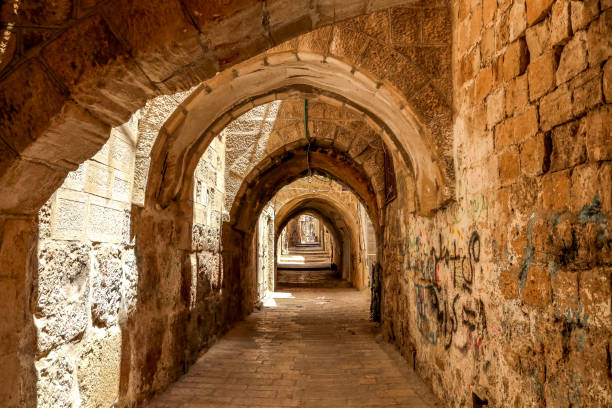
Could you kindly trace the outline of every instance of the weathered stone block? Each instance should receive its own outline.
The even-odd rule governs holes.
[[[122,337],[118,326],[107,330],[93,330],[88,333],[78,364],[78,384],[83,407],[110,407],[117,401],[119,392]]]
[[[33,219],[6,219],[3,224],[0,222],[0,278],[9,278],[21,276],[24,273],[29,256],[32,230],[35,225]]]
[[[518,178],[520,174],[520,160],[519,156],[518,147],[512,146],[499,155],[498,162],[499,170],[498,172],[499,176],[500,184],[504,186],[514,183]]]
[[[605,98],[606,103],[612,103],[612,59],[608,59],[608,60],[604,66],[603,73],[603,91]]]
[[[574,168],[571,177],[571,194],[570,207],[572,212],[579,213],[585,205],[590,205],[594,202],[599,189],[598,180],[598,168],[597,163],[588,163]]]
[[[530,58],[532,61],[543,53],[550,49],[550,37],[549,24],[548,20],[545,20],[531,27],[526,30],[526,40],[530,54]]]
[[[492,84],[492,70],[491,66],[487,66],[478,73],[475,80],[474,90],[475,94],[475,102],[477,103],[483,100],[488,94],[491,88]]]
[[[599,19],[592,23],[589,27],[587,34],[588,57],[590,66],[595,66],[612,56],[612,9],[608,9],[599,16]]]
[[[547,152],[546,139],[544,134],[537,134],[537,135],[527,138],[520,148],[521,172],[525,175],[531,177],[539,175],[547,170]]]
[[[609,105],[605,105],[594,111],[589,113],[585,120],[586,136],[586,147],[589,160],[597,161],[602,160],[612,160],[612,109]]]
[[[530,26],[545,17],[548,11],[551,7],[554,1],[555,0],[526,0],[526,9],[527,21]]]
[[[0,136],[14,151],[22,152],[40,136],[55,115],[59,113],[67,98],[54,85],[52,81],[44,71],[38,59],[30,59],[6,78],[0,86]],[[37,98],[33,95],[45,95],[45,98]]]
[[[72,98],[109,125],[121,125],[140,107],[157,92],[149,80],[135,64],[128,53],[101,17],[95,15],[81,21],[64,32],[42,50],[42,56],[69,90]],[[95,88],[99,92],[92,92]]]
[[[571,28],[574,33],[579,30],[584,28],[599,15],[599,0],[582,0],[580,1],[571,1]]]
[[[476,43],[480,36],[483,24],[482,13],[482,8],[478,6],[472,9],[472,12],[469,18],[469,45]]]
[[[572,113],[571,92],[565,84],[541,99],[539,112],[540,114],[540,125],[542,130],[546,131],[559,124],[566,122],[572,118]]]
[[[529,84],[529,96],[532,101],[537,99],[553,88],[555,84],[555,73],[557,69],[557,60],[555,54],[552,52],[548,52],[533,60],[529,66],[528,76]]]
[[[482,13],[483,23],[486,25],[493,21],[494,18],[497,10],[497,1],[495,0],[483,0],[482,5]]]
[[[439,44],[446,43],[450,43],[451,37],[450,33],[452,32],[451,21],[449,10],[450,9],[445,7],[443,8],[425,8],[423,11],[423,42],[428,43],[435,43]]]
[[[521,36],[522,36],[525,31],[527,24],[525,3],[521,1],[515,2],[510,10],[509,17],[509,41],[512,42]]]
[[[588,64],[587,60],[586,37],[586,33],[582,31],[573,36],[572,38],[565,46],[561,55],[558,68],[556,74],[556,83],[561,84],[576,76],[579,73],[586,69]]]
[[[551,281],[553,297],[553,305],[557,314],[561,316],[566,314],[568,309],[577,310],[579,298],[578,297],[578,280],[579,272],[569,270],[557,270],[558,266],[554,264],[550,266],[552,277]]]
[[[598,67],[594,69],[591,69],[580,74],[572,80],[569,86],[573,91],[573,112],[574,116],[578,116],[603,102],[603,97],[601,85],[602,83],[602,75],[601,77]]]
[[[52,353],[48,356],[36,362],[37,376],[37,406],[41,408],[72,408],[74,404],[75,395],[77,395],[76,386],[74,379],[75,366],[74,362],[64,350],[60,350]]]
[[[390,11],[391,31],[391,39],[392,43],[409,44],[413,44],[421,42],[422,22],[423,11],[415,8],[395,8]]]
[[[552,143],[551,170],[555,171],[573,167],[577,165],[585,162],[587,157],[585,145],[585,136],[586,130],[584,120],[577,120],[554,128],[551,135]]]
[[[89,253],[89,248],[86,244],[74,243],[66,245],[53,243],[39,249],[38,299],[36,305],[38,321],[37,326],[39,330],[38,341],[39,352],[45,352],[64,343],[71,341],[83,333],[87,325],[89,313],[87,302],[89,291],[89,272],[90,268]]]
[[[499,289],[503,297],[508,300],[513,300],[519,298],[518,278],[518,274],[510,270],[506,269],[500,273],[498,283],[499,281]]]
[[[117,30],[122,39],[128,43],[138,64],[153,81],[160,82],[164,80],[177,70],[203,57],[204,53],[200,43],[198,31],[185,15],[179,1],[175,0],[167,1],[154,0],[143,3],[135,1],[126,1],[110,4],[106,7],[106,15],[111,23]],[[211,77],[216,72],[210,72]]]
[[[102,327],[107,327],[117,323],[117,317],[120,306],[123,269],[121,259],[121,253],[118,249],[110,247],[101,247],[96,250],[92,276],[92,318],[93,324]]]
[[[503,87],[499,87],[490,93],[486,100],[487,110],[487,122],[489,129],[491,129],[504,118],[505,108],[504,99],[504,95],[505,96]]]
[[[612,274],[610,267],[601,267],[581,272],[580,283],[580,301],[584,307],[584,314],[589,316],[589,324],[595,327],[609,327],[611,315],[610,310],[611,286],[610,282]]]
[[[529,100],[528,89],[528,75],[522,75],[510,82],[506,90],[506,115],[511,116],[517,111],[528,105]]]
[[[537,307],[544,307],[551,303],[551,290],[550,273],[547,267],[540,265],[533,265],[528,267],[527,276],[525,286],[522,293],[523,300],[526,304]]]
[[[529,56],[525,39],[522,38],[509,45],[504,56],[503,64],[504,78],[505,81],[509,81],[515,77],[523,74],[527,68],[529,61]]]
[[[488,63],[492,61],[495,54],[496,49],[495,44],[495,34],[494,27],[490,27],[485,29],[482,36],[481,40],[480,45],[481,58],[484,63]]]
[[[569,0],[557,0],[552,7],[550,22],[550,37],[551,45],[553,46],[566,43],[571,35],[570,10],[570,4]]]
[[[542,205],[544,209],[552,209],[556,211],[563,211],[568,208],[570,201],[570,190],[571,188],[570,173],[569,169],[564,171],[554,172],[542,178]]]

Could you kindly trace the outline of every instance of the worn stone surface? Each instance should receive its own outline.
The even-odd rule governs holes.
[[[88,247],[84,244],[72,243],[67,248],[63,245],[51,245],[41,250],[39,257],[38,288],[38,297],[36,305],[38,319],[37,324],[39,331],[38,346],[39,352],[45,352],[64,343],[74,340],[78,336],[82,335],[88,323],[89,315],[87,304],[90,289],[89,282],[90,261]]]
[[[77,370],[79,392],[81,399],[81,407],[102,407],[111,406],[117,402],[119,394],[121,352],[122,338],[121,333],[117,327],[107,330],[94,330],[89,333],[80,355]]]

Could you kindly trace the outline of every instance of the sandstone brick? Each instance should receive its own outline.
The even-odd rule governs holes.
[[[513,300],[519,298],[518,278],[518,274],[510,270],[506,269],[501,272],[498,280],[499,290],[504,298],[508,300]]]
[[[504,56],[503,65],[504,63],[504,80],[508,81],[524,73],[529,63],[529,57],[527,47],[525,40],[522,38],[509,45]]]
[[[106,8],[106,15],[113,26],[117,28],[119,35],[131,46],[132,54],[149,78],[157,82],[161,82],[172,75],[178,69],[204,57],[204,53],[200,43],[198,31],[184,14],[180,2],[176,0],[165,1],[161,0],[153,0],[145,3],[127,0],[116,4],[109,4]],[[214,64],[210,64],[208,72],[203,72],[201,78],[206,79],[216,73]],[[172,38],[173,42],[167,42],[167,38]]]
[[[507,46],[509,42],[510,32],[509,21],[506,15],[502,15],[501,18],[497,19],[495,25],[495,42],[497,51],[501,51]]]
[[[612,59],[608,59],[604,66],[603,73],[603,91],[605,98],[606,103],[612,103]]]
[[[547,267],[539,265],[532,265],[528,267],[526,282],[522,293],[523,301],[527,304],[537,307],[544,307],[551,303],[551,291],[550,274]]]
[[[491,89],[492,83],[492,70],[491,66],[487,66],[479,72],[476,77],[474,86],[475,98],[475,102],[478,103],[484,99],[488,94]]]
[[[17,219],[7,219],[4,223],[0,223],[0,265],[3,265],[0,269],[0,278],[12,278],[17,277],[24,273],[30,254],[30,242],[31,234],[34,223],[33,219]]]
[[[428,43],[448,43],[450,38],[449,33],[452,31],[450,14],[448,8],[425,8],[423,11],[423,42]]]
[[[522,75],[510,82],[506,90],[506,114],[509,116],[513,115],[516,110],[519,110],[526,106],[529,102],[528,87],[528,75]]]
[[[609,324],[611,316],[610,312],[611,284],[612,268],[608,267],[601,267],[582,272],[580,278],[580,288],[579,295],[581,304],[584,306],[584,314],[589,316],[589,322],[592,327],[605,327]]]
[[[585,0],[583,1],[571,1],[571,26],[573,33],[584,28],[599,15],[599,0]]]
[[[529,177],[538,176],[547,170],[548,148],[546,145],[546,139],[545,135],[540,133],[534,136],[527,138],[520,148],[521,173]]]
[[[550,173],[550,174],[542,178],[542,204],[544,209],[551,209],[557,211],[562,211],[568,208],[570,201],[570,192],[571,186],[570,171],[568,170]]]
[[[526,9],[527,21],[530,26],[546,16],[548,11],[552,5],[554,0],[526,0]]]
[[[553,92],[543,97],[540,103],[540,125],[542,130],[546,131],[559,124],[566,122],[572,118],[572,112],[571,93],[566,85],[559,87]]]
[[[568,40],[571,34],[570,11],[570,4],[569,0],[557,0],[552,7],[550,22],[550,37],[551,45],[554,46],[560,44],[565,44]]]
[[[509,145],[514,143],[514,135],[513,118],[506,119],[508,120],[503,121],[496,126],[494,131],[494,135],[495,149],[500,150]]]
[[[391,39],[392,43],[413,44],[421,42],[422,25],[423,11],[416,8],[395,8],[390,11]]]
[[[579,213],[585,205],[589,205],[593,202],[598,191],[598,165],[595,163],[587,163],[574,168],[571,177],[571,191],[570,208],[572,212]]]
[[[79,22],[61,35],[42,50],[42,56],[69,90],[73,99],[106,123],[112,126],[123,124],[140,107],[157,92],[149,80],[136,65],[121,43],[114,35],[104,20],[98,16],[93,16]]]
[[[576,76],[579,73],[586,69],[588,64],[587,60],[586,39],[586,33],[582,31],[574,36],[564,47],[561,55],[558,68],[556,74],[556,78],[557,84],[561,84]]]
[[[533,60],[537,57],[546,52],[550,49],[550,35],[549,24],[548,20],[545,20],[531,27],[526,30],[526,40],[528,47],[530,55],[530,59]]]
[[[594,21],[589,27],[587,34],[587,43],[589,64],[594,67],[612,56],[612,9],[608,9],[600,15],[598,20]]]
[[[491,62],[496,51],[495,46],[495,33],[493,27],[488,27],[490,28],[485,29],[482,36],[480,44],[481,59],[485,63]]]
[[[489,129],[491,129],[504,118],[504,90],[501,86],[498,89],[491,92],[487,98],[486,102],[487,106],[487,121]]]
[[[518,142],[522,141],[529,137],[535,135],[538,130],[539,125],[538,122],[537,110],[535,106],[531,105],[532,106],[527,106],[523,112],[515,116],[513,120],[513,126],[514,140]]]
[[[514,2],[509,14],[509,41],[512,42],[521,36],[522,36],[525,31],[527,25],[525,3],[521,1],[517,1],[519,2]]]
[[[82,401],[82,407],[92,407],[112,406],[119,396],[121,354],[122,344],[121,333],[116,327],[101,333],[96,333],[88,337],[78,362],[79,391]]]
[[[552,52],[548,52],[533,60],[529,67],[528,75],[529,83],[529,96],[532,101],[537,99],[553,88],[555,84],[555,74],[557,67],[557,62],[555,54]]]
[[[574,116],[578,116],[603,102],[602,85],[602,77],[600,74],[599,69],[595,68],[580,74],[571,81],[570,87],[573,91],[573,109],[572,109]]]
[[[483,27],[482,8],[480,7],[474,7],[471,14],[470,19],[469,34],[470,32],[469,43],[470,45],[476,43],[481,35],[482,25]]]
[[[557,127],[553,129],[551,134],[552,142],[551,170],[555,171],[573,167],[586,161],[585,134],[585,122],[582,120],[577,120]]]
[[[39,360],[37,363],[38,376],[36,384],[37,398],[37,406],[43,408],[68,407],[73,406],[74,396],[75,378],[74,374],[76,370],[75,363],[69,354],[62,350],[61,352],[52,354]]]
[[[605,105],[594,111],[590,112],[585,119],[586,137],[586,147],[588,158],[593,161],[608,160],[612,160],[612,109],[609,105]]]
[[[554,299],[553,304],[556,311],[559,315],[565,315],[568,309],[577,310],[578,304],[578,278],[579,274],[575,271],[561,269],[556,271],[557,266],[553,264],[550,268],[552,269],[552,279],[551,279],[553,298]]]
[[[483,22],[486,26],[487,25],[491,22],[492,22],[495,16],[497,8],[497,1],[495,0],[483,0],[482,5],[482,12]]]
[[[498,161],[499,171],[498,171],[500,183],[503,186],[511,184],[515,182],[518,178],[520,174],[520,161],[518,149],[516,146],[512,146],[499,155]]]

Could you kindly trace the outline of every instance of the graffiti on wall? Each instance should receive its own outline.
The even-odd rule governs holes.
[[[438,237],[437,249],[432,246],[429,251],[417,251],[416,255],[407,268],[416,275],[415,292],[418,331],[432,344],[442,344],[447,350],[453,345],[465,352],[472,346],[477,350],[481,345],[487,323],[483,301],[472,296],[475,279],[480,275],[480,264],[481,243],[479,233],[474,231],[467,241],[467,251],[458,250],[456,239],[444,245],[441,233]],[[422,247],[422,241],[418,237],[415,241],[417,247]]]

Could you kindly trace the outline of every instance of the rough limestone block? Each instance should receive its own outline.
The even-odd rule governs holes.
[[[508,185],[514,183],[518,178],[520,174],[520,161],[518,149],[516,146],[512,146],[499,155],[499,160],[498,164],[499,168],[499,178],[501,185]]]
[[[38,348],[40,352],[45,352],[64,343],[71,341],[83,333],[87,325],[89,314],[87,302],[89,291],[89,273],[90,269],[89,248],[86,244],[77,243],[63,244],[50,243],[45,247],[41,247],[39,251],[38,296],[36,308],[38,335]]]
[[[556,74],[556,83],[561,84],[576,76],[579,73],[586,69],[588,64],[587,57],[586,33],[583,30],[574,36],[565,46],[563,49]]]
[[[550,49],[550,38],[549,21],[545,20],[531,27],[526,30],[526,40],[530,54],[530,58],[532,61],[543,53]]]
[[[107,330],[95,329],[89,332],[81,353],[78,366],[78,384],[82,402],[81,407],[85,408],[110,407],[116,402],[119,393],[122,335],[117,326]]]
[[[604,67],[603,72],[604,70],[603,77],[603,92],[607,103],[612,103],[612,59],[608,59]]]
[[[551,292],[550,273],[547,267],[539,265],[532,265],[528,268],[525,286],[523,289],[523,301],[527,304],[537,307],[544,307],[551,303]]]
[[[557,63],[556,58],[553,52],[549,52],[531,61],[528,73],[529,85],[529,94],[530,100],[534,101],[545,94],[555,86],[555,74],[557,67]]]
[[[589,159],[594,161],[605,160],[612,160],[612,143],[611,139],[612,131],[612,109],[609,105],[605,105],[594,111],[589,113],[586,119],[586,146]]]
[[[546,14],[552,5],[555,0],[526,0],[526,7],[527,21],[530,26],[546,16]]]
[[[121,285],[123,273],[123,266],[121,260],[121,253],[119,249],[110,247],[102,247],[96,249],[91,280],[92,280],[92,303],[91,307],[92,319],[93,324],[100,327],[106,327],[111,326],[117,323],[117,316],[120,308],[121,292]]]
[[[135,310],[138,300],[137,296],[138,292],[138,272],[139,274],[138,266],[139,262],[138,255],[135,248],[124,251],[122,255],[122,262],[123,276],[121,288],[122,297],[121,299],[122,311],[128,316]]]
[[[590,66],[595,66],[612,56],[612,9],[609,9],[600,15],[599,19],[590,24],[587,34],[588,57]]]
[[[542,203],[544,209],[552,209],[556,211],[563,211],[567,210],[570,199],[570,191],[571,185],[569,169],[564,171],[554,172],[543,178],[542,185]]]
[[[579,30],[584,28],[599,15],[599,0],[582,0],[580,1],[571,1],[571,27],[573,32],[575,33]]]
[[[514,3],[510,11],[509,18],[509,41],[514,42],[518,38],[524,34],[527,24],[526,17],[526,13],[525,2],[519,1]]]
[[[546,131],[559,124],[566,122],[572,118],[572,113],[571,92],[567,86],[561,86],[551,93],[542,98],[539,111],[540,117],[540,125],[542,130]]]
[[[570,11],[570,4],[569,0],[557,0],[552,8],[550,20],[550,40],[552,46],[563,44],[567,42],[571,34]]]
[[[568,168],[573,167],[586,161],[585,135],[586,129],[582,120],[576,120],[554,128],[551,133],[552,143],[551,166],[551,171],[556,171]]]
[[[59,350],[41,359],[36,362],[37,378],[36,386],[37,396],[37,407],[42,408],[73,408],[75,397],[77,393],[74,374],[76,369],[74,362],[64,350]]]
[[[509,45],[504,56],[503,62],[504,80],[509,81],[515,77],[523,74],[527,68],[529,61],[528,49],[525,40],[522,38]]]
[[[521,172],[527,176],[531,177],[539,175],[546,171],[546,153],[545,134],[538,134],[525,140],[520,149]]]
[[[501,86],[498,89],[489,94],[486,100],[487,108],[487,123],[490,130],[498,123],[503,119],[505,110],[504,107],[504,90]]]

